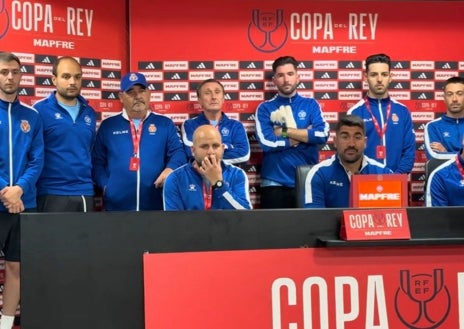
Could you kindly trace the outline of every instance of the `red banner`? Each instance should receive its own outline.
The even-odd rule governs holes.
[[[411,177],[411,205],[423,205],[425,155],[423,149],[425,123],[434,119],[436,114],[445,111],[442,91],[443,81],[449,77],[464,74],[464,60],[460,47],[456,46],[464,26],[461,14],[464,10],[464,2],[458,1],[301,1],[258,0],[221,2],[218,6],[192,2],[188,0],[177,0],[174,6],[171,2],[132,0],[130,4],[131,56],[131,68],[146,74],[152,93],[153,109],[170,117],[178,124],[202,110],[197,103],[195,90],[199,82],[208,78],[216,78],[224,84],[226,91],[225,112],[243,122],[250,137],[251,152],[250,165],[246,170],[251,182],[250,196],[255,201],[260,180],[254,178],[260,171],[261,150],[254,136],[254,113],[258,104],[274,95],[276,90],[271,80],[271,66],[274,59],[283,55],[294,55],[301,63],[299,69],[300,78],[299,93],[316,98],[321,105],[325,119],[334,125],[341,114],[361,99],[367,87],[363,77],[364,59],[370,54],[385,52],[392,57],[393,83],[389,86],[391,95],[411,109],[416,135],[417,158]],[[336,152],[331,137],[320,153],[321,161]]]
[[[363,61],[367,55],[380,52],[388,53],[394,61],[392,69],[395,74],[391,94],[408,105],[412,111],[434,111],[443,109],[440,84],[435,83],[464,71],[464,63],[461,53],[453,44],[460,36],[459,32],[464,26],[460,14],[464,9],[464,3],[452,1],[431,1],[427,2],[403,1],[400,6],[394,1],[314,1],[310,3],[299,1],[283,3],[277,0],[221,3],[220,10],[215,6],[193,5],[187,0],[176,1],[175,10],[169,2],[146,2],[135,0],[130,3],[131,27],[131,68],[146,73],[154,88],[153,101],[165,101],[156,110],[168,114],[194,113],[199,109],[189,102],[197,98],[191,85],[207,78],[215,77],[225,82],[231,101],[227,112],[253,113],[257,104],[275,90],[268,76],[273,59],[284,54],[293,55],[300,60],[301,92],[314,96],[321,102],[328,117],[336,121],[329,113],[344,111],[361,97],[361,91],[366,87],[363,83]],[[449,29],[450,20],[455,24],[455,29]],[[182,120],[179,114],[175,119]]]
[[[144,254],[145,313],[147,329],[161,328],[166,329],[196,328],[200,329],[244,329],[267,328],[278,329],[319,328],[323,329],[334,328],[357,329],[361,328],[400,329],[464,328],[464,266],[462,262],[464,247],[406,247],[333,249],[302,249]]]
[[[187,0],[177,0],[175,8],[170,2],[144,2],[140,0],[133,0],[131,4],[132,45],[145,45],[134,50],[132,61],[134,68],[140,60],[219,60],[271,60],[284,53],[311,59],[336,60],[362,58],[369,54],[384,51],[396,59],[409,58],[416,60],[428,60],[439,58],[450,60],[463,60],[458,48],[446,42],[459,35],[459,29],[464,23],[460,19],[464,3],[457,1],[430,1],[418,3],[414,1],[402,1],[400,6],[397,1],[305,1],[293,1],[284,3],[278,0],[258,1],[224,2],[219,6],[193,5]],[[452,21],[457,30],[452,29],[446,36],[441,32]],[[412,47],[417,44],[421,47]]]
[[[32,104],[38,99],[48,96],[54,87],[51,81],[52,65],[57,57],[66,55],[78,58],[83,68],[83,76],[82,95],[105,117],[107,112],[119,111],[121,107],[118,95],[121,73],[127,70],[126,64],[128,60],[126,49],[126,16],[124,3],[111,3],[111,10],[108,9],[108,3],[89,0],[82,0],[78,2],[67,0],[56,1],[52,3],[45,1],[32,1],[0,0],[0,49],[13,52],[20,57],[23,66],[21,88],[19,92],[22,101]]]

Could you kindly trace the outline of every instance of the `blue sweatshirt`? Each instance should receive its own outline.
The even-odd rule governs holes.
[[[459,150],[463,147],[464,129],[464,118],[452,118],[444,114],[443,116],[427,123],[425,127],[424,142],[427,159],[435,158],[438,159],[449,159],[454,157]],[[433,142],[439,142],[446,148],[447,152],[437,152],[433,150],[430,145]]]
[[[154,182],[165,168],[175,169],[186,163],[186,158],[181,141],[174,124],[170,118],[149,112],[143,121],[139,150],[139,170],[130,170],[130,162],[134,154],[134,150],[129,119],[124,110],[122,113],[103,120],[98,130],[95,144],[92,152],[93,164],[93,176],[97,186],[104,190],[103,200],[105,209],[110,211],[123,210],[163,210],[162,188],[155,188]]]
[[[371,110],[377,121],[381,130],[387,123],[386,133],[380,137],[376,129],[371,115],[366,106],[366,102],[364,98],[362,99],[349,110],[347,113],[359,116],[364,120],[366,130],[367,142],[366,148],[364,154],[371,158],[376,160],[392,170],[396,173],[410,173],[413,167],[415,160],[416,143],[414,130],[411,115],[407,107],[395,100],[389,97],[381,99],[367,97]],[[386,154],[386,159],[377,158],[377,148],[380,144],[384,147]],[[387,108],[391,105],[391,112],[387,121]]]
[[[37,184],[38,195],[80,195],[93,196],[94,190],[92,175],[91,150],[95,139],[96,131],[96,115],[94,110],[82,96],[78,96],[80,108],[75,122],[71,116],[63,107],[59,105],[56,96],[55,92],[33,105],[39,112],[43,121],[44,137],[45,159],[44,168]]]
[[[242,123],[239,121],[229,118],[226,114],[222,113],[221,119],[219,120],[218,127],[225,149],[224,152],[223,161],[228,164],[235,164],[244,163],[248,161],[250,157],[250,147],[247,134]],[[182,137],[184,148],[189,160],[193,159],[191,151],[191,147],[193,144],[193,132],[200,126],[210,124],[210,123],[203,112],[201,114],[194,118],[185,121],[182,125]]]
[[[308,174],[306,179],[304,196],[305,208],[345,208],[349,207],[350,189],[350,177],[346,170],[341,163],[336,154],[329,158],[312,167]],[[380,163],[365,156],[359,174],[390,174],[393,172],[388,168],[386,168]]]
[[[319,163],[319,154],[318,145],[326,143],[329,135],[329,125],[323,118],[320,106],[315,99],[305,97],[298,94],[290,98],[277,95],[271,99],[260,104],[257,109],[255,116],[257,138],[263,151],[263,155],[261,173],[261,178],[276,182],[284,186],[291,187],[295,187],[295,177],[296,167],[302,165]],[[275,124],[271,120],[271,113],[283,105],[290,105],[298,129],[307,129],[308,135],[308,143],[301,142],[295,147],[291,146],[289,139],[282,137],[277,137],[274,133],[274,128]]]
[[[26,209],[36,208],[36,183],[42,169],[44,160],[43,137],[42,122],[39,115],[36,110],[22,103],[17,99],[11,103],[0,100],[0,190],[8,186],[19,185],[23,191],[22,200]],[[0,212],[7,212],[7,210],[0,201]]]
[[[429,177],[427,182],[425,199],[427,207],[444,206],[464,206],[464,178],[459,169],[464,170],[464,161],[460,155],[461,149],[457,155],[458,163],[456,163],[456,155],[436,168]]]
[[[193,168],[193,161],[173,171],[167,178],[165,184],[163,193],[165,210],[205,210],[204,189],[204,184],[202,176]],[[222,172],[224,184],[221,188],[212,189],[212,196],[211,209],[252,209],[249,194],[249,185],[247,175],[242,169],[235,166],[222,163]],[[205,187],[205,191],[210,189]]]

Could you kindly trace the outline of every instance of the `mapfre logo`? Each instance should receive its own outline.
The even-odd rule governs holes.
[[[444,282],[444,273],[443,269],[434,269],[432,274],[421,273],[419,274],[411,274],[409,270],[400,270],[400,283],[395,295],[395,310],[400,320],[407,328],[414,329],[430,329],[441,328],[441,326],[448,316],[450,311],[451,299],[449,291]],[[416,310],[415,314],[411,314],[411,310]]]
[[[362,201],[386,201],[384,200],[391,201],[397,201],[401,200],[401,194],[399,193],[362,193],[360,194],[359,195],[359,200]]]
[[[282,9],[278,9],[274,12],[262,12],[258,9],[253,9],[251,15],[251,21],[248,27],[248,38],[253,47],[262,52],[268,53],[277,51],[286,43],[288,34],[288,28],[284,20],[284,12]]]

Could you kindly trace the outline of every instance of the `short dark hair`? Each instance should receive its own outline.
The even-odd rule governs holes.
[[[277,67],[288,64],[292,64],[296,71],[299,64],[297,60],[294,57],[290,56],[284,56],[277,58],[273,63],[272,65],[272,69],[275,74]]]
[[[444,89],[445,89],[447,85],[452,84],[460,83],[458,84],[464,84],[464,77],[456,76],[455,76],[446,80],[444,85],[443,88]]]
[[[200,91],[203,86],[207,83],[209,83],[213,82],[219,84],[222,89],[223,93],[225,93],[225,91],[224,87],[221,82],[216,79],[212,78],[204,80],[200,83],[196,90],[197,96],[198,98],[200,95]]]
[[[15,61],[17,62],[20,67],[21,65],[21,63],[19,57],[14,54],[10,52],[0,51],[0,61],[4,62],[8,62]]]
[[[64,56],[59,58],[53,63],[52,70],[52,75],[56,77],[57,75],[57,71],[58,67],[61,62],[61,61],[65,60],[69,60],[74,61],[77,65],[81,66],[78,60],[75,58],[71,56]]]
[[[362,130],[363,134],[365,134],[365,127],[364,122],[362,118],[356,115],[343,115],[339,120],[336,126],[336,133],[338,133],[343,126],[356,127],[360,127]]]
[[[380,54],[376,54],[368,56],[365,61],[365,70],[367,73],[370,64],[377,63],[384,63],[388,65],[389,70],[390,72],[391,66],[391,60],[389,56],[385,54],[381,53]]]

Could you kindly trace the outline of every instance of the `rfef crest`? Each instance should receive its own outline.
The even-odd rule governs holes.
[[[252,9],[252,19],[248,28],[248,37],[251,44],[258,50],[264,52],[274,52],[281,48],[286,42],[288,34],[288,28],[284,21],[284,13],[282,9],[277,9],[275,13],[267,12],[262,13],[257,9]]]
[[[423,273],[419,274],[411,275],[409,270],[400,270],[400,286],[395,295],[395,310],[400,320],[407,328],[414,329],[432,329],[439,328],[449,315],[451,302],[450,294],[444,282],[444,276],[443,269],[434,269],[432,275]]]

